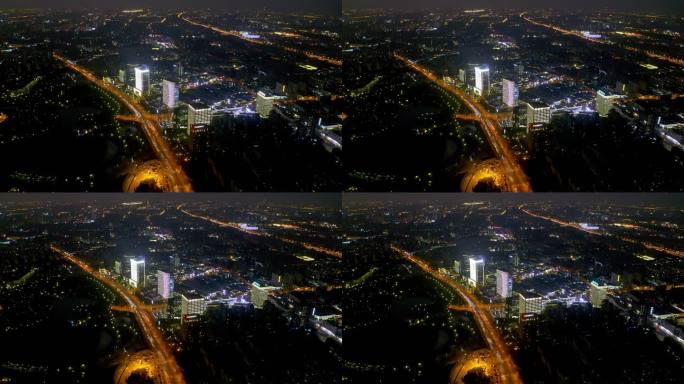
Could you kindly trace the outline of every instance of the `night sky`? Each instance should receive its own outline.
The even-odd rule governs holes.
[[[393,8],[412,9],[437,8],[454,9],[479,7],[486,8],[513,8],[517,9],[552,8],[575,10],[604,8],[605,7],[620,10],[643,10],[684,12],[684,0],[418,0],[343,0],[343,8]]]
[[[0,0],[0,8],[8,8],[17,7],[21,8],[40,7],[63,8],[117,8],[140,7],[169,8],[198,8],[207,7],[225,9],[229,8],[252,9],[268,9],[280,11],[304,11],[331,14],[339,13],[341,8],[390,8],[413,9],[436,8],[455,8],[453,9],[480,7],[487,8],[513,8],[517,9],[546,8],[565,8],[573,10],[607,8],[622,10],[643,10],[684,13],[684,0],[522,0],[362,0],[97,0]]]
[[[146,7],[170,9],[182,8],[187,9],[209,8],[224,9],[267,9],[279,11],[300,11],[331,14],[339,14],[341,7],[341,0],[0,0],[0,8],[33,8],[77,8],[88,9],[97,8],[106,9],[129,8],[142,8]]]

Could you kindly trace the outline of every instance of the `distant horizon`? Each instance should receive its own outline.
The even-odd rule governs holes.
[[[144,0],[140,1],[124,0],[102,0],[96,3],[84,0],[5,0],[0,6],[0,10],[18,10],[39,9],[62,10],[111,10],[142,9],[165,10],[230,9],[244,11],[258,11],[267,10],[277,12],[293,12],[314,13],[326,15],[339,15],[341,11],[341,0],[327,0],[323,1],[311,0],[294,0],[285,2],[274,0],[235,0],[227,2],[219,0],[197,0],[193,1],[181,0]]]
[[[678,0],[653,0],[649,2],[644,2],[640,0],[576,0],[571,3],[558,0],[461,0],[457,1],[447,0],[422,0],[417,7],[416,2],[411,0],[344,0],[343,11],[362,10],[371,10],[369,9],[404,11],[410,12],[436,10],[446,10],[450,11],[472,9],[501,10],[528,10],[532,11],[541,10],[562,10],[576,12],[602,10],[638,12],[672,12],[684,14],[684,1]]]

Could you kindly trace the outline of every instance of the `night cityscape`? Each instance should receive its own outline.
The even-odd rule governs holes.
[[[288,13],[257,9],[198,10],[106,9],[36,9],[0,9],[0,74],[0,188],[5,191],[119,192],[148,191],[188,192],[193,191],[338,191],[342,190],[341,135],[343,112],[338,100],[342,82],[338,46],[339,22],[334,13]]]
[[[684,372],[684,260],[684,201],[680,196],[666,195],[529,195],[487,195],[488,199],[462,195],[349,194],[344,196],[344,258],[359,278],[348,290],[344,326],[345,348],[353,382],[426,383],[679,383]]]
[[[438,3],[446,8],[418,10],[414,3],[409,9],[344,9],[343,50],[349,119],[344,124],[346,187],[348,191],[430,191],[441,192],[480,191],[641,192],[682,190],[684,123],[684,58],[682,13],[649,13],[575,8],[559,10],[461,9],[435,0],[422,2],[424,6]]]
[[[328,383],[341,382],[342,334],[342,283],[348,278],[339,248],[340,231],[339,200],[336,194],[295,196],[229,195],[206,198],[143,198],[109,195],[93,198],[87,195],[69,195],[46,202],[33,197],[0,199],[0,378],[1,382],[140,383]]]
[[[0,5],[0,384],[680,384],[684,379],[684,0],[179,0],[1,0]]]

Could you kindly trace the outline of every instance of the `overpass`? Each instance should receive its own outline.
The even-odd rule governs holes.
[[[499,131],[497,122],[493,120],[485,107],[458,88],[447,83],[439,78],[433,73],[426,68],[403,56],[398,53],[394,53],[394,57],[416,72],[422,75],[429,81],[455,96],[468,107],[479,122],[485,136],[497,158],[501,161],[507,180],[508,192],[531,192],[532,189],[528,179],[519,163],[517,158],[512,152],[506,140]]]
[[[182,371],[161,332],[156,328],[154,320],[149,312],[143,308],[146,306],[133,294],[118,282],[101,274],[96,271],[86,263],[82,261],[72,254],[55,245],[51,245],[51,250],[60,255],[81,269],[85,272],[110,288],[120,296],[127,304],[135,318],[149,346],[156,356],[156,363],[154,370],[159,373],[160,379],[162,384],[184,384],[185,380]]]
[[[161,132],[161,128],[155,120],[147,118],[149,115],[141,105],[116,87],[99,79],[87,69],[64,57],[57,53],[53,53],[53,57],[71,70],[81,75],[87,80],[113,95],[131,111],[139,123],[146,137],[156,156],[163,165],[171,182],[171,187],[173,192],[192,192],[193,188],[189,179],[179,162],[175,154]]]
[[[492,363],[499,377],[501,383],[522,384],[522,380],[519,374],[518,369],[513,360],[504,341],[495,325],[491,315],[483,304],[467,289],[448,276],[431,267],[428,263],[409,252],[393,244],[390,248],[397,253],[403,258],[416,266],[426,273],[450,287],[460,295],[465,302],[477,325],[483,339],[487,344],[491,352]]]

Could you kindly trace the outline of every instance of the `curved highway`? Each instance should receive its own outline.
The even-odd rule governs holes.
[[[512,152],[506,140],[501,134],[498,128],[498,124],[490,118],[488,113],[484,107],[480,103],[473,99],[458,88],[448,84],[424,67],[395,52],[394,56],[414,71],[422,75],[430,81],[455,96],[465,104],[479,120],[480,124],[489,143],[497,158],[501,160],[508,183],[509,192],[533,192],[528,179],[519,163],[517,158]]]
[[[192,192],[193,189],[190,181],[179,162],[175,154],[171,149],[168,143],[161,133],[161,129],[156,121],[147,118],[147,114],[143,107],[119,89],[99,79],[87,69],[69,60],[55,52],[52,56],[70,69],[78,73],[94,84],[117,97],[134,115],[141,122],[141,126],[155,154],[167,170],[173,192]]]
[[[155,353],[158,371],[163,384],[184,384],[185,380],[181,369],[161,333],[156,327],[153,319],[150,313],[144,309],[144,304],[134,295],[119,283],[100,274],[84,262],[80,260],[70,253],[52,244],[51,249],[89,274],[101,282],[108,286],[124,299],[132,311],[151,349]]]
[[[518,369],[513,360],[488,310],[479,301],[473,294],[448,276],[441,273],[431,267],[428,263],[409,252],[394,245],[390,247],[405,259],[417,266],[425,272],[454,289],[463,299],[470,308],[474,319],[480,331],[483,338],[492,352],[492,358],[501,383],[522,384]]]

